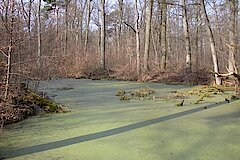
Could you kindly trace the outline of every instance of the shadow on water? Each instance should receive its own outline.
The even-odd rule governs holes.
[[[177,113],[157,118],[140,122],[120,127],[108,130],[95,133],[76,137],[71,138],[63,140],[48,143],[18,149],[6,151],[6,152],[0,154],[0,159],[11,158],[41,152],[53,149],[71,145],[83,142],[89,141],[106,137],[122,133],[129,131],[147,126],[158,123],[184,116],[201,111],[207,109],[213,108],[228,103],[224,101],[219,103],[211,104],[207,105],[203,107],[200,107]]]

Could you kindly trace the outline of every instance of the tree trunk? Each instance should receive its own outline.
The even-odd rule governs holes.
[[[236,43],[236,18],[238,18],[234,16],[236,16],[236,13],[234,12],[238,12],[236,10],[235,4],[236,5],[237,0],[229,0],[230,9],[229,26],[229,54],[228,65],[228,69],[232,72],[238,73],[237,72],[235,61],[236,49],[237,44]]]
[[[100,35],[101,39],[100,54],[101,57],[100,60],[101,58],[100,62],[102,69],[105,69],[106,68],[105,59],[105,0],[101,0],[100,5],[100,15],[101,31],[101,37]]]
[[[197,7],[196,20],[196,33],[195,38],[196,36],[195,41],[195,50],[196,54],[195,52],[196,56],[196,63],[195,61],[196,71],[200,70],[199,69],[199,29],[200,25],[198,25],[199,21],[199,6]]]
[[[143,64],[145,74],[149,69],[149,65],[148,63],[149,55],[150,41],[151,31],[151,26],[152,16],[152,12],[153,0],[149,0],[148,3],[148,14],[146,20],[146,25],[145,38],[145,42],[144,57]]]
[[[205,24],[206,28],[210,43],[210,46],[212,54],[213,63],[214,67],[215,77],[216,85],[221,85],[221,79],[218,75],[219,71],[218,62],[216,50],[215,43],[212,31],[209,20],[207,14],[204,2],[204,0],[200,0],[201,4],[201,7],[202,13],[205,19]]]
[[[77,51],[79,54],[81,49],[82,43],[82,30],[83,16],[83,11],[82,0],[80,0],[79,4],[80,3],[79,19],[78,30],[76,37],[78,38],[76,38],[77,40]]]
[[[219,24],[220,22],[219,17],[218,8],[216,3],[218,2],[216,1],[211,2],[213,3],[213,9],[215,13],[215,20],[217,31],[218,29],[219,38],[220,52],[224,52],[224,48],[223,39],[222,32],[220,28],[221,26]]]
[[[87,48],[88,39],[89,33],[88,35],[89,31],[90,18],[91,14],[91,0],[87,0],[87,22],[85,36],[84,51],[85,56],[86,56]]]
[[[139,16],[138,9],[137,0],[135,0],[135,4],[133,5],[135,5],[135,9],[136,19],[135,23],[136,39],[136,48],[137,64],[137,73],[139,76],[141,71],[140,64],[140,43],[139,28]]]
[[[122,42],[121,38],[122,26],[123,12],[123,0],[118,0],[119,4],[119,21],[118,25],[117,40],[117,50],[118,58],[121,52],[121,40]]]
[[[140,28],[145,28],[145,24],[146,14],[146,6],[147,0],[143,0],[142,12],[140,22]]]
[[[28,0],[30,1],[27,3],[29,3],[28,6],[29,7],[28,10],[28,23],[27,21],[28,25],[27,23],[28,31],[28,51],[30,54],[31,50],[31,19],[32,5],[32,0]]]
[[[65,56],[68,48],[68,6],[69,0],[65,0],[65,21],[64,36],[64,44],[63,53]]]
[[[162,54],[160,67],[162,71],[166,70],[166,65],[167,49],[167,36],[166,31],[167,15],[167,5],[166,0],[163,0],[162,5],[162,15],[161,22],[162,20],[161,31],[161,54]]]
[[[5,3],[6,1],[5,6],[6,6],[5,11],[5,16],[4,14],[5,19],[5,23],[8,23],[8,13],[9,1],[11,0],[6,0]]]
[[[155,62],[157,65],[158,61],[158,56],[157,48],[156,44],[157,46],[155,39],[155,37],[153,32],[151,32],[152,43],[155,57]]]
[[[190,41],[189,32],[188,21],[187,16],[186,1],[184,0],[182,0],[182,9],[183,21],[183,25],[185,40],[186,56],[186,68],[188,72],[191,72],[192,70],[191,53],[191,48]]]
[[[40,16],[41,10],[41,0],[38,0],[37,16],[37,27],[38,25],[37,32],[38,46],[37,62],[37,66],[39,71],[41,65],[40,61],[41,55],[41,14]]]
[[[240,0],[234,0],[236,1],[235,4],[235,34],[236,32],[235,37],[235,45],[236,43],[235,49],[236,55],[238,52],[238,39],[239,35],[238,28],[238,22],[239,18],[238,20],[239,13],[238,15],[239,10],[238,6],[239,8],[239,3],[238,5],[239,1]]]
[[[58,32],[59,18],[59,9],[57,7],[55,10],[55,14],[56,18],[55,16],[56,20],[56,29],[55,27],[56,31],[56,37],[58,40]]]
[[[9,38],[8,52],[7,57],[7,71],[6,75],[5,90],[4,99],[6,100],[8,98],[9,92],[10,74],[11,70],[11,62],[12,56],[13,42],[13,38],[14,22],[14,12],[15,0],[11,0],[10,5],[11,18],[10,21]]]

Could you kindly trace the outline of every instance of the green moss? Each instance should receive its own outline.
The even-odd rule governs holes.
[[[187,95],[181,92],[177,93],[176,91],[176,93],[167,95],[168,96],[161,96],[161,99],[167,100],[178,99],[183,99],[188,98]]]
[[[187,94],[194,95],[201,95],[206,93],[207,95],[207,93],[212,94],[217,94],[222,93],[225,91],[223,90],[222,89],[210,86],[196,86],[198,87],[194,87],[192,90],[188,91],[187,90]]]
[[[147,88],[142,88],[134,90],[128,92],[124,90],[120,90],[114,95],[118,96],[122,96],[120,98],[121,102],[123,100],[127,100],[127,101],[132,99],[143,100],[151,100],[155,98],[156,97],[152,95],[156,93],[156,90],[152,88],[146,87]]]
[[[124,95],[120,97],[120,100],[123,101],[127,101],[131,100],[131,97]]]
[[[151,99],[153,98],[150,98],[150,94],[151,95],[156,93],[156,90],[148,87],[147,88],[143,88],[131,91],[130,93],[133,98],[139,98]]]
[[[71,112],[71,110],[67,107],[62,105],[58,105],[58,109],[57,112],[60,113],[64,113]]]
[[[122,96],[127,93],[126,92],[126,91],[121,89],[120,91],[119,89],[115,95],[118,96]]]
[[[30,90],[27,94],[20,96],[12,98],[14,106],[15,105],[26,105],[30,106],[34,105],[39,107],[44,110],[44,111],[48,113],[57,112],[65,113],[66,111],[70,109],[63,109],[68,107],[61,106],[61,107],[53,101],[49,99],[41,97],[41,96],[33,92],[30,92]],[[63,110],[65,111],[62,111]]]
[[[216,96],[217,95],[222,95],[224,92],[225,91],[220,88],[219,88],[212,86],[197,86],[195,87],[190,90],[177,92],[176,95],[184,95],[186,97],[188,96],[192,98],[197,98],[197,102],[196,100],[195,104],[201,103],[199,102],[205,101],[206,98],[212,98]]]
[[[55,102],[48,99],[42,97],[34,93],[32,93],[33,103],[41,108],[47,112],[58,112],[59,108],[59,107]]]

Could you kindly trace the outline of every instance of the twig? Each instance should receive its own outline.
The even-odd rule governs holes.
[[[135,34],[136,32],[136,31],[132,26],[125,22],[123,22],[126,26],[130,27],[134,32]]]
[[[35,81],[40,80],[35,78],[34,78],[20,74],[21,73],[8,73],[11,75],[16,75],[29,79],[33,81]]]
[[[1,50],[0,51],[5,57],[8,57],[7,54],[3,53],[5,52]]]

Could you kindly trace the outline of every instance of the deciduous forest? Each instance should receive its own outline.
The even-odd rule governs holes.
[[[78,154],[71,159],[90,156],[89,152],[74,152],[67,150],[53,154],[59,148],[67,146],[74,150],[82,142],[95,140],[126,132],[131,135],[129,131],[134,132],[145,141],[137,139],[122,140],[115,144],[107,142],[105,146],[111,144],[109,149],[114,149],[116,145],[121,152],[118,156],[129,155],[134,156],[139,154],[140,141],[150,147],[151,152],[146,152],[146,155],[164,156],[167,160],[178,154],[181,159],[188,159],[183,155],[190,155],[184,152],[190,148],[198,154],[196,158],[193,153],[190,158],[199,159],[209,155],[210,159],[229,159],[240,156],[237,151],[239,147],[237,131],[239,124],[239,120],[233,118],[239,117],[238,101],[240,93],[239,83],[240,79],[240,48],[239,0],[233,0],[0,0],[0,136],[5,137],[0,145],[0,159],[17,157],[40,152],[48,154],[36,155],[43,159],[48,159],[54,155],[70,156]],[[143,130],[147,125],[159,125],[159,129],[165,126],[159,123],[188,115],[190,120],[178,118],[184,122],[167,129],[159,130],[146,137],[152,130]],[[21,121],[33,115],[39,115],[14,129],[14,125],[4,130],[5,125]],[[210,149],[206,151],[196,137],[209,143]],[[19,141],[25,137],[29,137],[35,134],[38,141]],[[131,150],[125,151],[126,146],[121,145],[126,141],[134,150],[134,154],[128,154]],[[186,148],[185,144],[194,142],[193,147],[189,147],[180,153],[179,145]],[[105,151],[99,152],[99,156],[106,158]],[[225,137],[226,133],[231,133],[231,137],[219,138],[219,135]],[[155,144],[164,150],[160,151],[151,145]],[[168,142],[172,142],[170,149],[165,146]],[[186,143],[186,139],[192,136],[192,140]],[[144,155],[132,159],[144,159]],[[221,146],[226,146],[227,150],[221,150]],[[196,118],[190,117],[192,113],[196,114]],[[183,139],[173,141],[177,136]],[[63,114],[45,114],[46,113],[67,113]],[[57,134],[53,133],[56,126],[61,126],[56,128]],[[217,157],[214,151],[222,156]],[[228,106],[229,110],[220,106]],[[175,135],[179,131],[182,135]],[[212,127],[207,125],[215,123]],[[152,136],[153,139],[145,140]],[[39,124],[42,120],[45,124]],[[217,135],[211,131],[215,130]],[[10,144],[9,139],[13,139]],[[166,135],[157,135],[161,133]]]
[[[209,79],[215,77],[215,83],[219,85],[223,82],[218,74],[233,72],[237,73],[239,57],[238,50],[239,39],[238,34],[239,30],[238,0],[210,0],[206,1],[198,0],[181,1],[151,0],[119,1],[91,0],[2,0],[0,6],[0,16],[1,38],[0,42],[1,84],[6,86],[1,91],[6,99],[12,85],[27,79],[39,80],[54,77],[72,77],[76,78],[105,76],[111,78],[130,80],[148,80],[159,81],[163,80],[183,81],[197,83],[210,83]]]

